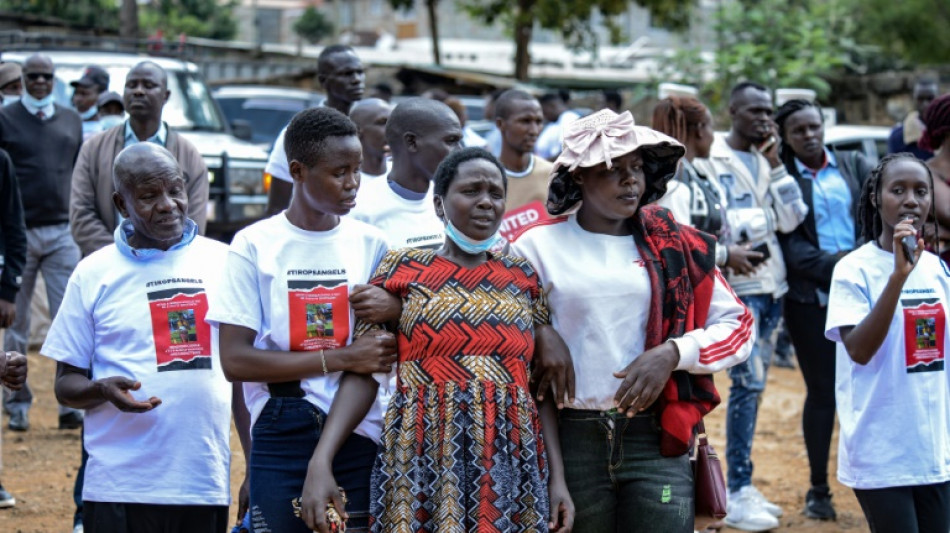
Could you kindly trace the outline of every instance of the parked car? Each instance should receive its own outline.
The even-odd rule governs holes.
[[[187,61],[133,54],[84,51],[42,51],[53,61],[56,76],[54,92],[58,103],[69,107],[72,89],[69,83],[80,78],[85,67],[89,65],[99,65],[110,74],[110,89],[122,95],[127,72],[136,64],[144,60],[154,61],[167,72],[170,95],[163,111],[163,120],[193,144],[202,156],[208,168],[210,181],[208,211],[207,235],[228,242],[236,231],[264,215],[267,201],[264,172],[268,154],[258,146],[235,137],[228,123],[210,94],[196,65]],[[1,54],[3,61],[22,62],[37,51],[5,51]]]
[[[221,86],[214,89],[212,95],[218,103],[229,123],[233,124],[240,121],[249,125],[251,134],[249,140],[264,149],[269,151],[278,135],[296,113],[304,109],[320,105],[326,97],[322,93],[291,88],[268,86]]]
[[[890,128],[874,126],[837,125],[828,127],[825,131],[825,145],[835,150],[856,150],[861,152],[865,155],[872,166],[877,164],[880,159],[887,154],[887,144]]]

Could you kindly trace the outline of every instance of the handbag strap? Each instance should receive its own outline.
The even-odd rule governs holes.
[[[696,426],[697,430],[698,446],[707,446],[707,436],[703,420],[701,418]]]

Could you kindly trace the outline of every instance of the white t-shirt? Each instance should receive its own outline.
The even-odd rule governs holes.
[[[89,456],[82,496],[88,501],[154,504],[229,505],[231,386],[223,376],[218,355],[217,329],[205,321],[208,304],[219,293],[219,270],[227,255],[226,245],[198,236],[189,245],[143,260],[123,255],[113,243],[81,261],[69,279],[65,296],[40,352],[45,356],[80,368],[91,369],[93,380],[117,375],[142,382],[141,389],[130,394],[141,401],[156,395],[163,403],[146,413],[124,413],[108,402],[85,411],[84,440]]]
[[[632,236],[613,236],[589,232],[580,227],[575,215],[531,227],[512,243],[511,254],[527,258],[536,269],[546,292],[553,325],[570,349],[574,363],[576,378],[576,400],[572,408],[607,411],[613,407],[613,398],[622,380],[613,376],[613,372],[622,370],[643,353],[652,291],[649,275]],[[717,271],[714,291],[705,329],[694,330],[675,340],[680,353],[680,362],[676,369],[699,373],[709,373],[734,365],[748,357],[754,337],[751,314],[745,309]]]
[[[387,249],[383,235],[377,229],[343,216],[337,228],[322,232],[307,231],[292,225],[283,212],[242,229],[233,239],[224,268],[221,296],[213,301],[208,317],[209,322],[237,325],[256,331],[255,348],[284,351],[302,351],[337,348],[350,344],[355,320],[348,298],[353,285],[367,283]],[[327,414],[343,373],[334,373],[300,380],[306,399]],[[381,388],[380,395],[368,414],[356,429],[356,433],[379,442],[382,425],[383,402],[389,393]],[[270,397],[266,383],[244,383],[245,399],[254,423]]]
[[[535,145],[535,153],[540,156],[546,159],[552,159],[562,152],[563,134],[567,127],[581,116],[572,110],[564,110],[555,122],[546,124],[542,130]]]
[[[850,359],[840,339],[840,327],[856,325],[868,315],[880,296],[894,267],[894,255],[869,242],[843,258],[835,267],[830,290],[825,336],[836,343],[836,399],[840,428],[838,463],[838,479],[851,488],[865,489],[941,483],[950,480],[950,383],[944,358],[949,346],[946,331],[947,305],[950,292],[950,273],[939,258],[928,252],[922,253],[919,263],[906,280],[885,341],[866,366],[859,365]]]
[[[358,194],[356,207],[350,212],[350,216],[378,228],[385,234],[390,249],[408,248],[433,249],[440,248],[444,241],[444,223],[436,216],[433,201],[433,188],[431,184],[425,197],[419,201],[402,197],[393,190],[387,179],[372,180],[362,186]]]

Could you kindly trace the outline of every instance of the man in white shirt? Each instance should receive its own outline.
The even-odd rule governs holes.
[[[320,84],[327,93],[327,97],[321,105],[335,109],[348,116],[354,103],[362,99],[365,89],[365,69],[359,58],[351,47],[337,44],[324,48],[319,55],[317,61],[317,77]],[[288,159],[283,146],[286,127],[278,135],[264,171],[272,177],[268,197],[267,215],[275,214],[287,208],[293,191],[293,181],[290,175]]]
[[[548,93],[541,96],[540,101],[546,124],[542,131],[535,147],[535,153],[552,162],[560,153],[562,149],[563,133],[569,124],[581,116],[567,107],[566,92],[564,94],[558,93]]]
[[[217,296],[220,267],[227,257],[227,246],[197,235],[197,225],[186,216],[188,197],[182,172],[172,153],[153,143],[137,143],[120,152],[115,161],[115,205],[125,220],[115,229],[115,242],[82,260],[68,283],[62,307],[54,320],[41,353],[57,361],[56,396],[63,404],[86,411],[84,442],[89,455],[83,490],[83,524],[85,532],[129,533],[143,531],[213,533],[227,528],[230,493],[229,477],[231,385],[224,379],[218,355],[217,329],[205,321],[209,301]],[[239,431],[246,437],[247,425],[239,422]]]
[[[386,180],[375,180],[363,185],[358,195],[356,208],[351,211],[351,216],[378,228],[385,234],[390,248],[439,248],[444,240],[444,224],[435,214],[431,181],[437,167],[449,153],[460,148],[462,135],[460,123],[454,112],[444,103],[425,98],[410,98],[395,107],[386,126],[386,137],[392,151],[392,168]]]

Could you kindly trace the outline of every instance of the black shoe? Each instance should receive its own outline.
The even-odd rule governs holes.
[[[83,417],[79,412],[74,411],[59,415],[59,430],[68,430],[81,428],[83,425]]]
[[[29,422],[28,411],[24,409],[19,409],[11,412],[8,426],[10,430],[15,431],[24,432],[29,429]]]
[[[820,520],[836,520],[836,513],[831,501],[832,497],[828,485],[813,486],[807,493],[806,498],[805,515],[810,518]]]

